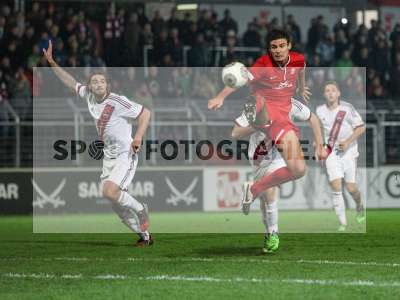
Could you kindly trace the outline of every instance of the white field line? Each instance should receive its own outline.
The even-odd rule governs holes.
[[[141,262],[177,262],[175,261],[184,262],[218,262],[241,263],[255,263],[278,264],[282,264],[286,263],[293,264],[307,264],[328,265],[363,266],[379,267],[400,268],[400,263],[384,262],[378,262],[368,261],[364,262],[348,261],[316,260],[275,260],[263,259],[223,258],[204,258],[200,257],[184,258],[139,258],[141,257],[115,258],[89,257],[57,257],[53,258],[39,257],[12,257],[10,258],[0,258],[0,261],[57,261],[85,262],[94,261],[118,261]]]
[[[119,274],[105,274],[93,276],[87,276],[80,274],[62,274],[60,275],[44,273],[3,273],[0,277],[15,279],[54,279],[73,280],[88,279],[107,280],[129,280],[152,281],[165,281],[188,282],[205,282],[228,283],[275,283],[307,285],[324,286],[358,286],[379,288],[382,287],[400,287],[400,281],[379,281],[361,280],[341,281],[335,280],[313,279],[296,278],[282,279],[249,278],[238,277],[230,278],[223,278],[203,276],[198,277],[182,276],[159,275],[142,277],[135,277]]]

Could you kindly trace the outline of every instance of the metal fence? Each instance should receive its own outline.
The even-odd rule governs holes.
[[[11,105],[7,102],[3,102],[1,107],[3,115],[5,111],[8,119],[0,121],[0,163],[0,167],[62,166],[75,165],[82,166],[95,165],[99,163],[84,156],[79,156],[73,161],[66,161],[62,164],[48,159],[54,155],[54,142],[59,139],[89,141],[95,139],[97,135],[94,124],[84,108],[76,106],[72,100],[69,103],[70,111],[63,113],[70,114],[70,118],[65,120],[44,120],[22,121]],[[156,108],[144,144],[167,140],[179,142],[181,140],[189,141],[193,140],[200,141],[206,139],[215,144],[224,139],[229,139],[233,123],[230,117],[225,120],[209,120],[196,103],[188,101],[188,105],[177,108]],[[382,110],[376,111],[367,110],[364,115],[367,120],[379,114],[379,117],[367,123],[367,131],[365,137],[365,147],[360,147],[362,160],[369,167],[375,167],[380,165],[400,162],[400,142],[398,138],[400,131],[400,121],[392,121],[387,117],[394,114],[392,110]],[[226,161],[213,157],[207,161],[198,158],[195,145],[189,145],[187,152],[181,150],[174,160],[163,159],[160,151],[146,155],[145,151],[141,156],[142,164],[147,165],[203,165],[210,164],[225,165],[238,162],[234,160]],[[306,124],[299,124],[302,128],[302,137],[311,140],[311,133]],[[184,120],[168,120],[168,114],[175,114],[179,110]],[[166,151],[172,151],[167,146]]]

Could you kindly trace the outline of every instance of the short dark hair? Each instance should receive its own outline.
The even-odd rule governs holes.
[[[286,39],[288,43],[291,43],[291,38],[289,34],[289,33],[284,30],[280,29],[274,29],[270,31],[267,36],[267,46],[269,49],[271,41],[279,39]]]
[[[326,86],[331,85],[337,86],[336,87],[339,91],[340,89],[339,85],[336,81],[332,80],[329,80],[324,83],[322,91],[325,91]]]

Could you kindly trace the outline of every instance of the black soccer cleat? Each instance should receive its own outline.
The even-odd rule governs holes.
[[[136,242],[135,247],[145,247],[150,246],[154,244],[154,241],[151,235],[150,235],[148,240],[142,238],[142,237]]]

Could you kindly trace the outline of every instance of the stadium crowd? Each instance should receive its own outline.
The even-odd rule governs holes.
[[[146,15],[143,4],[120,5],[114,9],[107,3],[51,2],[27,2],[25,13],[12,11],[13,1],[5,1],[0,6],[0,107],[6,98],[24,121],[32,117],[32,96],[38,95],[42,81],[33,79],[32,67],[48,66],[42,55],[42,49],[47,47],[49,38],[53,41],[55,58],[62,67],[128,67],[125,72],[131,82],[136,80],[139,84],[132,95],[131,86],[119,86],[130,96],[135,96],[151,107],[153,99],[159,95],[178,96],[191,96],[206,99],[214,95],[218,89],[215,78],[202,74],[193,74],[192,68],[175,68],[172,75],[163,73],[162,67],[179,67],[183,66],[194,67],[222,66],[234,60],[239,60],[250,66],[261,52],[235,52],[235,46],[256,47],[265,50],[266,36],[271,29],[281,26],[276,18],[263,22],[255,17],[240,37],[238,24],[227,9],[222,16],[210,10],[200,10],[196,16],[186,13],[180,18],[174,9],[169,19],[163,19],[157,10],[152,16]],[[350,87],[355,96],[376,100],[389,98],[400,101],[400,86],[397,81],[400,76],[400,24],[396,24],[391,33],[386,34],[379,21],[372,21],[371,28],[361,25],[354,31],[350,23],[344,24],[339,21],[332,29],[325,24],[323,16],[318,16],[312,19],[308,32],[302,32],[294,17],[289,14],[283,26],[291,35],[295,49],[305,53],[309,67],[342,67],[337,75],[343,85]],[[310,69],[310,84],[323,81],[328,74],[321,74],[321,69]],[[143,74],[143,69],[132,68],[144,66],[144,46],[149,48],[148,73]],[[226,52],[220,57],[214,49],[218,46],[226,46]],[[201,82],[202,88],[191,88],[191,83],[197,75],[196,82]],[[0,108],[0,122],[7,119],[6,110]],[[353,67],[367,67],[366,82],[359,69]],[[189,46],[186,58],[183,50],[185,46]],[[166,86],[164,78],[169,78]]]
[[[88,13],[87,6],[77,3],[50,3],[34,2],[28,5],[26,13],[13,13],[10,5],[2,5],[0,13],[0,101],[7,98],[19,102],[29,102],[30,95],[35,94],[31,72],[33,66],[47,66],[42,57],[42,48],[46,48],[49,39],[53,40],[55,57],[61,66],[71,67],[88,66],[94,67],[113,66],[143,66],[143,46],[152,46],[148,64],[154,66],[171,67],[183,65],[183,46],[191,46],[187,58],[187,65],[195,67],[215,66],[215,46],[227,46],[226,56],[218,62],[221,66],[232,60],[239,59],[250,65],[260,53],[241,53],[233,51],[235,46],[258,47],[265,49],[265,38],[269,30],[280,25],[276,18],[266,22],[261,22],[255,17],[242,36],[238,36],[238,25],[227,9],[222,17],[209,10],[199,11],[198,19],[194,22],[190,13],[186,13],[183,18],[178,18],[175,11],[171,11],[171,17],[165,21],[157,10],[153,16],[146,16],[142,5],[136,5],[134,9],[129,9],[122,6],[112,10],[108,4],[96,5],[99,12]],[[295,48],[306,53],[308,66],[367,67],[367,97],[378,99],[387,97],[400,98],[400,87],[393,78],[400,78],[400,24],[396,25],[388,37],[378,21],[373,21],[370,30],[361,24],[355,32],[351,32],[351,25],[338,22],[332,29],[325,25],[323,16],[314,17],[307,33],[302,32],[293,15],[288,15],[284,27],[291,33]],[[307,43],[301,44],[301,36],[307,34]],[[185,88],[181,86],[178,93],[185,93]],[[175,74],[180,77],[187,77],[188,70],[185,74]],[[17,108],[22,103],[16,103]]]

